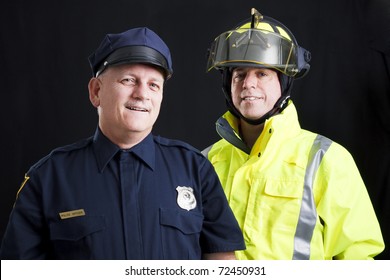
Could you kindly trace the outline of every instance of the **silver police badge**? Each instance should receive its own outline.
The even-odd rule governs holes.
[[[195,208],[197,204],[196,199],[194,195],[193,188],[189,187],[182,186],[178,186],[176,189],[178,193],[177,200],[178,205],[183,209],[187,210],[187,211],[191,210]]]

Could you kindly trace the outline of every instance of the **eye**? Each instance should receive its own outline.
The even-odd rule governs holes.
[[[237,82],[244,80],[246,75],[244,72],[235,72],[233,75],[233,79],[236,83]]]
[[[262,80],[263,81],[268,81],[274,78],[275,76],[277,79],[277,76],[276,72],[268,69],[262,69],[262,71],[259,71],[257,74],[258,78]]]
[[[161,87],[161,85],[159,83],[151,82],[149,85],[152,91],[156,91],[154,92],[160,91]]]
[[[128,78],[123,78],[121,81],[122,84],[127,85],[135,85],[136,83],[136,79],[132,77],[126,77]]]

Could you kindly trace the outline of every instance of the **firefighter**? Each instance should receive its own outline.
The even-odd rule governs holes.
[[[213,42],[208,53],[207,71],[217,68],[222,74],[222,86],[228,110],[216,123],[216,130],[222,139],[207,148],[203,151],[216,169],[231,207],[243,232],[247,250],[235,252],[238,259],[317,259],[321,260],[340,259],[371,259],[385,249],[379,224],[366,188],[352,156],[345,148],[328,138],[301,128],[296,109],[291,98],[291,91],[294,80],[303,77],[309,72],[310,52],[301,47],[291,32],[283,24],[252,9],[250,18],[239,24],[234,29],[221,33]]]

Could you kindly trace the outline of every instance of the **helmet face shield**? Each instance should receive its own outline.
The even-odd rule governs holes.
[[[272,68],[289,76],[293,76],[297,74],[298,70],[297,63],[297,47],[289,35],[281,28],[276,32],[267,24],[268,28],[245,28],[246,24],[240,28],[222,33],[214,41],[210,49],[207,66],[207,72],[214,68],[218,69],[226,67],[239,67],[243,66],[248,67],[257,67]]]

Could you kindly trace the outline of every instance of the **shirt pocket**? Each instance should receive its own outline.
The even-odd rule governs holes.
[[[90,259],[93,255],[93,235],[104,230],[106,226],[105,220],[103,216],[84,216],[58,221],[50,224],[50,237],[54,252],[53,251],[55,258],[64,259]]]
[[[164,257],[166,259],[201,259],[200,235],[202,230],[204,216],[202,214],[192,211],[184,211],[173,209],[160,208],[160,220],[162,240],[162,245]]]

